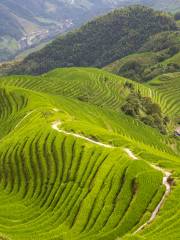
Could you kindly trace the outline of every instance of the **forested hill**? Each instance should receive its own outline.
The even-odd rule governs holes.
[[[135,52],[140,49],[149,37],[157,33],[170,30],[172,31],[176,30],[176,25],[172,16],[165,13],[159,12],[146,7],[138,6],[134,6],[114,11],[102,17],[96,19],[88,23],[79,29],[58,38],[41,50],[28,56],[24,61],[11,68],[10,73],[21,74],[38,74],[46,72],[57,67],[82,66],[91,66],[102,67],[118,59]]]
[[[141,82],[148,81],[162,74],[169,73],[180,72],[180,31],[168,31],[166,32],[162,32],[154,35],[150,37],[142,47],[135,53],[124,57],[119,59],[105,67],[105,69],[113,73]]]

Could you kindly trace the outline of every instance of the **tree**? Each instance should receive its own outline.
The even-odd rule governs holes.
[[[135,90],[131,90],[131,92],[127,98],[125,103],[121,108],[121,109],[124,113],[133,117],[141,121],[145,124],[154,128],[157,128],[162,134],[166,134],[167,133],[166,128],[170,119],[166,116],[164,116],[159,105],[157,103],[153,103],[151,98],[149,97],[142,97],[140,92],[135,92]]]

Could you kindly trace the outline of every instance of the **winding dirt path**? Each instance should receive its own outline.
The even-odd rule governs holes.
[[[171,175],[171,173],[166,171],[163,169],[153,164],[149,163],[148,163],[150,166],[159,171],[163,173],[163,175],[164,175],[162,184],[165,186],[166,190],[161,200],[156,207],[154,211],[153,211],[149,220],[138,228],[133,234],[135,234],[139,232],[145,228],[148,225],[154,221],[159,212],[159,211],[164,203],[166,198],[170,193],[171,189],[171,185],[168,181],[168,180]],[[111,145],[107,144],[106,144],[93,140],[82,135],[70,132],[68,132],[59,128],[60,125],[62,124],[61,121],[55,121],[57,122],[53,122],[51,126],[55,130],[66,135],[70,135],[87,141],[100,146],[107,148],[117,148]],[[132,151],[128,148],[124,148],[124,152],[126,152],[130,158],[134,160],[138,160],[138,156],[137,158]]]
[[[171,173],[169,172],[167,172],[162,169],[158,167],[156,167],[153,165],[151,165],[151,166],[160,171],[164,173],[163,181],[163,185],[165,185],[166,189],[166,190],[161,200],[155,209],[152,213],[150,219],[145,223],[138,228],[133,234],[135,234],[139,232],[145,228],[147,226],[154,221],[160,210],[165,201],[166,197],[170,194],[171,189],[171,185],[169,184],[168,180],[171,175]]]
[[[164,177],[163,178],[162,184],[165,186],[166,190],[161,200],[158,204],[155,209],[152,213],[150,219],[138,228],[133,234],[135,234],[139,232],[145,228],[148,225],[154,221],[160,210],[165,201],[166,197],[170,194],[171,189],[171,185],[168,181],[170,177],[172,174],[157,166],[153,164],[148,163],[150,166],[159,171],[163,173]],[[125,147],[125,151],[132,159],[136,160],[138,159],[130,149],[126,148]]]
[[[107,148],[116,148],[113,146],[108,144],[104,144],[100,142],[93,140],[82,135],[70,132],[68,132],[64,130],[58,128],[58,126],[62,125],[61,124],[61,121],[57,121],[53,123],[52,124],[52,128],[57,131],[66,135],[70,135],[75,137],[78,138],[82,139],[97,145]]]
[[[158,204],[155,209],[152,213],[150,219],[138,228],[133,234],[135,234],[139,232],[145,228],[148,225],[154,221],[160,210],[165,201],[166,197],[170,194],[171,189],[171,185],[168,181],[170,177],[172,174],[157,166],[153,164],[148,163],[150,166],[159,171],[163,173],[164,177],[163,178],[162,184],[165,186],[166,190],[161,200]],[[125,151],[132,159],[136,160],[138,159],[130,149],[126,148],[125,147]]]

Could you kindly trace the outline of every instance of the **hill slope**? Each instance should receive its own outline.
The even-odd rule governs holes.
[[[70,16],[68,17],[64,16],[57,8],[60,4],[58,1],[54,1],[54,3],[50,3],[50,1],[43,1],[39,0],[29,2],[20,0],[15,1],[11,0],[1,0],[0,5],[0,61],[4,61],[12,58],[18,53],[34,46],[38,44],[43,41],[47,41],[47,40],[52,38],[72,27],[73,23]]]
[[[0,79],[0,96],[1,100],[0,111],[0,226],[0,232],[5,239],[19,240],[52,239],[73,240],[108,239],[113,240],[119,237],[123,239],[143,239],[147,240],[162,239],[169,240],[170,235],[174,239],[178,239],[179,233],[179,203],[178,199],[180,166],[179,161],[179,155],[180,151],[178,141],[174,138],[162,135],[157,131],[125,115],[117,110],[117,106],[123,102],[123,98],[117,99],[115,88],[123,88],[125,82],[131,83],[145,95],[149,94],[163,105],[163,100],[170,92],[164,92],[163,87],[158,90],[155,86],[155,80],[151,83],[152,89],[108,73],[104,71],[93,69],[74,68],[57,70],[38,77],[22,76],[13,76]],[[87,86],[92,86],[97,86],[88,95],[88,99],[81,97]],[[176,183],[175,187],[171,185],[170,172],[173,172],[173,178]],[[149,225],[144,231],[140,228],[149,221],[154,216]],[[167,113],[174,115],[180,108],[177,101],[176,110]],[[159,202],[161,210],[158,218],[156,213]],[[164,232],[164,228],[168,224],[168,231]],[[172,191],[169,197],[169,187]],[[171,97],[167,101],[171,104]]]
[[[30,55],[20,64],[16,65],[11,72],[18,73],[30,73],[37,74],[45,72],[56,67],[73,66],[95,66],[102,67],[113,61],[136,51],[140,48],[151,35],[162,31],[175,30],[176,26],[173,18],[166,14],[160,12],[156,12],[151,9],[145,7],[135,6],[115,11],[105,16],[92,21],[87,24],[78,30],[57,39],[47,46],[38,52]]]
[[[169,0],[164,1],[160,0],[109,0],[99,0],[98,2],[93,0],[77,0],[73,1],[65,0],[54,0],[52,1],[48,0],[44,1],[40,0],[33,0],[29,1],[19,0],[1,0],[0,5],[0,61],[5,61],[13,58],[20,52],[38,45],[42,41],[46,43],[48,39],[51,39],[72,27],[76,27],[93,18],[94,17],[109,11],[115,8],[135,4],[140,4],[152,7],[156,9],[167,11],[176,11],[180,9],[180,3],[176,0],[171,0],[171,4],[169,4]]]
[[[141,81],[141,82],[150,80],[157,76],[165,73],[178,72],[180,71],[179,57],[180,53],[180,31],[171,32],[167,31],[169,32],[164,32],[156,34],[150,37],[147,41],[135,54],[131,54],[112,63],[105,67],[105,69],[111,72],[137,81]]]

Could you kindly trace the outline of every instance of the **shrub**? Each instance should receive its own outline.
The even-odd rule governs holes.
[[[122,111],[126,114],[136,118],[143,122],[145,124],[154,128],[157,128],[162,134],[166,134],[167,133],[166,129],[168,122],[169,124],[169,119],[167,116],[163,116],[160,106],[156,103],[153,103],[150,97],[142,97],[140,93],[139,92],[137,93],[131,90],[131,92],[127,98],[125,103],[121,108]]]

